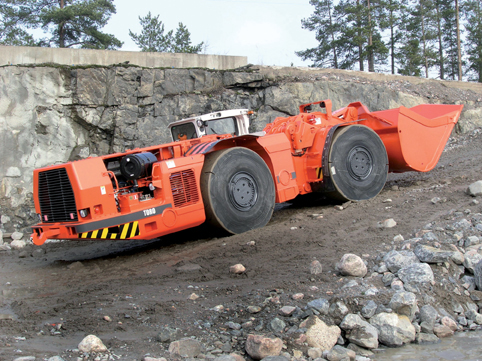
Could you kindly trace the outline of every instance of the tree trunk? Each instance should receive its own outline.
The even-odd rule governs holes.
[[[328,6],[329,19],[330,25],[331,33],[333,48],[333,56],[335,69],[338,69],[337,57],[336,46],[334,45],[335,43],[335,39],[333,29],[332,17],[331,12],[331,7],[329,4]]]
[[[420,0],[420,5],[421,25],[422,34],[423,52],[424,64],[425,66],[426,78],[428,78],[428,62],[426,48],[425,26],[425,22],[423,10],[423,4],[422,0]]]
[[[65,31],[64,24],[65,23],[61,22],[59,24],[59,47],[61,48],[65,48]],[[64,0],[60,0],[60,8],[63,9],[64,7]]]
[[[358,46],[359,58],[359,65],[360,71],[364,71],[363,56],[363,45],[361,25],[362,25],[361,20],[361,16],[359,12],[357,15],[357,28],[359,40]],[[359,0],[356,1],[357,7],[359,10]]]
[[[368,32],[369,30],[368,39],[368,60],[369,72],[375,72],[374,65],[373,43],[372,38],[372,32],[371,15],[370,0],[367,0],[368,16]]]
[[[390,15],[389,19],[390,27],[390,41],[391,61],[391,73],[395,75],[395,46],[394,31],[393,16],[392,1],[390,1]]]
[[[436,1],[435,6],[436,6],[437,20],[437,34],[439,46],[439,61],[440,75],[440,79],[443,80],[444,78],[444,61],[443,52],[442,41],[441,20],[440,11],[439,7],[440,5],[439,1]]]
[[[459,14],[459,7],[458,0],[455,0],[456,14],[456,22],[457,42],[457,47],[458,67],[458,80],[461,81],[462,79],[462,70],[461,49],[460,33]]]

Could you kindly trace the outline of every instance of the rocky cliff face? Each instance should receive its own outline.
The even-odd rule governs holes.
[[[166,127],[170,122],[189,116],[226,109],[247,108],[257,111],[250,130],[258,131],[277,117],[297,114],[299,104],[331,98],[335,110],[353,101],[362,101],[371,111],[403,106],[409,107],[422,103],[461,103],[465,105],[464,112],[457,128],[459,132],[469,131],[481,125],[482,89],[477,85],[372,74],[313,69],[283,68],[247,68],[236,71],[216,71],[200,69],[154,69],[122,66],[102,67],[7,66],[0,68],[0,123],[2,159],[0,166],[1,185],[0,192],[0,211],[3,229],[9,231],[27,227],[36,222],[32,199],[32,171],[36,168],[77,159],[171,141]]]

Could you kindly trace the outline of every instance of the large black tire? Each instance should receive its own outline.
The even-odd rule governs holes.
[[[275,202],[275,190],[271,172],[261,157],[250,149],[240,147],[236,147],[207,154],[201,176],[201,189],[206,215],[206,221],[212,225],[232,234],[242,233],[252,229],[260,228],[266,225],[271,218]]]
[[[335,199],[357,201],[370,199],[379,194],[386,182],[388,170],[388,159],[385,147],[379,136],[371,129],[361,124],[343,127],[337,131],[330,149],[329,158],[329,172],[335,188],[335,191],[328,193],[328,196]]]

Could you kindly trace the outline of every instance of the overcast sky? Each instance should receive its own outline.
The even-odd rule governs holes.
[[[152,15],[160,15],[159,19],[165,24],[165,31],[177,29],[179,21],[183,23],[191,33],[192,43],[196,45],[201,42],[207,44],[206,54],[248,56],[248,63],[259,65],[302,66],[308,66],[312,62],[303,62],[294,52],[316,46],[315,33],[301,28],[301,19],[309,17],[313,12],[314,7],[309,4],[309,0],[169,0],[152,1],[140,0],[114,0],[117,12],[109,21],[107,26],[103,30],[114,35],[124,43],[121,50],[132,51],[139,50],[129,36],[129,29],[136,33],[141,33],[141,28],[138,17],[144,17],[150,10]]]

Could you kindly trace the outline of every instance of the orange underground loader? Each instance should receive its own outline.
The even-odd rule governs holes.
[[[462,109],[463,105],[420,105],[409,109],[404,107],[385,111],[371,112],[358,101],[333,113],[330,99],[299,106],[299,115],[277,118],[260,133],[247,134],[246,110],[232,110],[187,119],[170,125],[174,142],[42,168],[34,171],[34,200],[40,223],[33,227],[32,239],[35,244],[41,245],[48,239],[151,239],[196,226],[206,222],[229,233],[234,234],[265,226],[271,218],[275,203],[288,201],[301,194],[321,192],[338,199],[359,201],[375,197],[384,186],[388,172],[429,171],[435,167]]]

